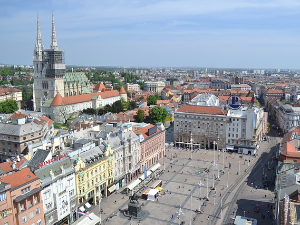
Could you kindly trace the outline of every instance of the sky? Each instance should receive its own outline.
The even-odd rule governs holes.
[[[52,11],[54,13],[58,47],[65,52],[65,61],[67,65],[88,66],[152,67],[171,67],[246,68],[300,69],[300,0],[294,0],[100,0],[8,0],[0,0],[0,64],[32,65],[32,59],[33,51],[36,40],[36,21],[39,14],[41,32],[43,45],[46,49],[50,48]]]

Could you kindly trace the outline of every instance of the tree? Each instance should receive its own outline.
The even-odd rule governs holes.
[[[124,106],[122,102],[122,100],[117,100],[119,101],[114,102],[111,107],[111,111],[110,112],[116,113],[123,112],[124,110]]]
[[[144,110],[139,109],[137,112],[137,118],[138,122],[144,122],[145,117],[145,113]]]
[[[157,100],[155,96],[153,95],[149,95],[147,98],[147,104],[148,106],[153,105],[155,105]]]
[[[124,100],[125,99],[121,98],[122,107],[122,111],[127,111],[129,107],[129,102]]]
[[[137,108],[137,105],[135,101],[133,100],[129,102],[129,110],[133,110],[133,109]]]
[[[149,115],[152,122],[153,123],[155,124],[160,122],[165,123],[166,119],[166,118],[168,114],[167,110],[165,108],[158,106],[156,106],[152,108],[149,111]]]
[[[18,110],[17,102],[14,100],[9,99],[1,102],[0,103],[0,108],[1,112],[8,114],[12,113]]]
[[[270,130],[270,124],[271,123],[267,122],[267,131],[269,134]]]
[[[156,100],[160,100],[161,99],[159,95],[158,94],[158,93],[155,94]]]

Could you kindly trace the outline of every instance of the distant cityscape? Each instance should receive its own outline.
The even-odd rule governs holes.
[[[45,49],[42,41],[39,21],[37,17],[37,33],[33,56],[33,65],[0,65],[0,218],[1,224],[38,224],[168,224],[297,224],[300,220],[299,176],[300,156],[300,70],[274,69],[183,68],[78,67],[65,65],[65,52],[58,47],[53,14],[50,49]]]

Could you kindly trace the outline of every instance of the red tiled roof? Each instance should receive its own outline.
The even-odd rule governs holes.
[[[48,123],[48,127],[50,127],[52,124],[53,122],[54,121],[45,116],[42,116],[41,119],[42,120]]]
[[[8,92],[21,92],[21,90],[14,88],[0,88],[0,94],[4,94]]]
[[[204,114],[221,115],[227,115],[227,111],[225,110],[220,109],[222,108],[211,106],[201,106],[187,105],[183,105],[182,107],[177,110],[177,112],[182,112],[193,113]]]
[[[122,94],[126,94],[126,92],[123,86],[121,86],[119,93]]]
[[[7,176],[5,176],[0,180],[11,185],[11,188],[19,187],[20,186],[37,178],[29,169],[30,168],[25,168],[21,170],[11,174]]]
[[[139,129],[133,132],[137,133],[141,133],[143,135],[144,139],[146,139],[161,131],[158,127],[156,131],[157,132],[155,132],[151,135],[149,135],[148,130],[153,127],[155,126],[152,124],[151,124],[147,126]]]
[[[26,115],[25,115],[20,112],[14,114],[9,118],[13,119],[26,118]]]
[[[94,90],[100,91],[104,91],[106,88],[102,82],[98,83],[93,89]]]
[[[156,102],[157,106],[159,104],[167,104],[171,102],[171,100],[157,100]]]
[[[277,89],[268,89],[266,93],[269,94],[283,94],[283,90]]]
[[[81,102],[91,101],[92,96],[101,96],[101,98],[108,98],[116,96],[119,96],[119,92],[116,90],[112,90],[110,91],[98,92],[89,94],[77,95],[73,96],[63,97],[58,93],[53,100],[51,104],[53,106],[66,105],[73,104]]]
[[[7,173],[13,171],[12,166],[13,162],[11,161],[7,162],[4,162],[0,164],[0,169],[4,172],[2,173]],[[18,168],[26,161],[27,161],[24,157],[22,160],[21,158],[19,162],[16,161],[16,168]]]

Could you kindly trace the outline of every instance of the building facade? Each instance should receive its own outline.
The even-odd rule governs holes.
[[[10,123],[0,123],[0,160],[4,160],[10,157],[19,155],[21,154],[26,155],[28,150],[27,148],[29,144],[36,143],[48,139],[53,135],[52,131],[53,126],[50,121],[50,127],[47,120],[42,118],[37,118],[32,121],[32,118],[25,123],[25,118],[19,118],[15,121],[24,120],[25,124],[17,122],[16,124]]]
[[[54,20],[54,15],[52,15],[52,29],[51,44],[50,49],[44,49],[42,41],[39,23],[39,18],[37,18],[37,37],[33,55],[34,74],[33,97],[33,103],[35,111],[41,111],[43,104],[49,99],[54,98],[57,93],[60,93],[63,97],[68,96],[79,95],[87,93],[91,93],[92,89],[92,85],[87,78],[84,73],[66,73],[66,68],[65,64],[64,51],[58,49],[55,27]]]
[[[181,146],[189,148],[198,149],[200,148],[205,149],[217,149],[225,148],[226,136],[227,111],[222,109],[218,107],[208,106],[203,106],[185,105],[180,108],[174,113],[174,142],[176,146]]]
[[[1,223],[7,225],[11,224],[18,225],[32,225],[33,223],[39,225],[45,225],[44,217],[43,202],[42,203],[40,180],[27,168],[21,170],[6,176],[1,179],[1,183],[5,183],[4,192],[0,191],[1,195],[1,200],[4,196],[5,200],[4,201],[0,201],[0,203],[6,203],[6,213],[2,214]],[[5,196],[2,194],[5,193]]]
[[[154,92],[155,94],[159,94],[160,96],[161,92],[165,86],[165,83],[161,81],[147,81],[145,82],[144,83],[144,91],[149,92]]]
[[[265,115],[262,109],[260,109],[255,107],[251,108],[244,107],[234,110],[233,109],[229,110],[227,115],[226,134],[226,148],[231,151],[236,151],[239,153],[255,155],[259,145],[260,140],[261,141],[264,134],[264,123]]]
[[[136,130],[135,131],[136,135],[139,137],[140,145],[140,173],[144,172],[145,168],[149,168],[157,163],[159,159],[163,158],[165,154],[165,129],[163,125],[162,124],[158,125],[153,125],[151,124],[147,126]]]
[[[98,203],[101,195],[103,196],[107,196],[115,190],[114,181],[114,177],[113,173],[114,171],[113,152],[110,146],[102,144],[100,145],[81,153],[78,153],[78,156],[74,156],[71,158],[74,163],[75,172],[76,188],[78,199],[79,209],[81,212],[86,203],[92,204],[94,205]]]
[[[126,86],[126,90],[129,91],[136,91],[136,92],[140,91],[140,85],[139,84],[135,84],[127,83]]]
[[[0,102],[4,101],[9,99],[14,100],[16,101],[19,109],[21,108],[22,96],[22,91],[18,89],[14,88],[0,88]]]
[[[77,199],[75,181],[75,175],[72,163],[72,161],[68,158],[65,157],[61,159],[54,162],[49,165],[42,166],[34,171],[35,175],[41,180],[41,187],[43,188],[41,192],[43,203],[44,212],[46,225],[57,224],[70,224],[74,222],[75,217],[76,213]]]

